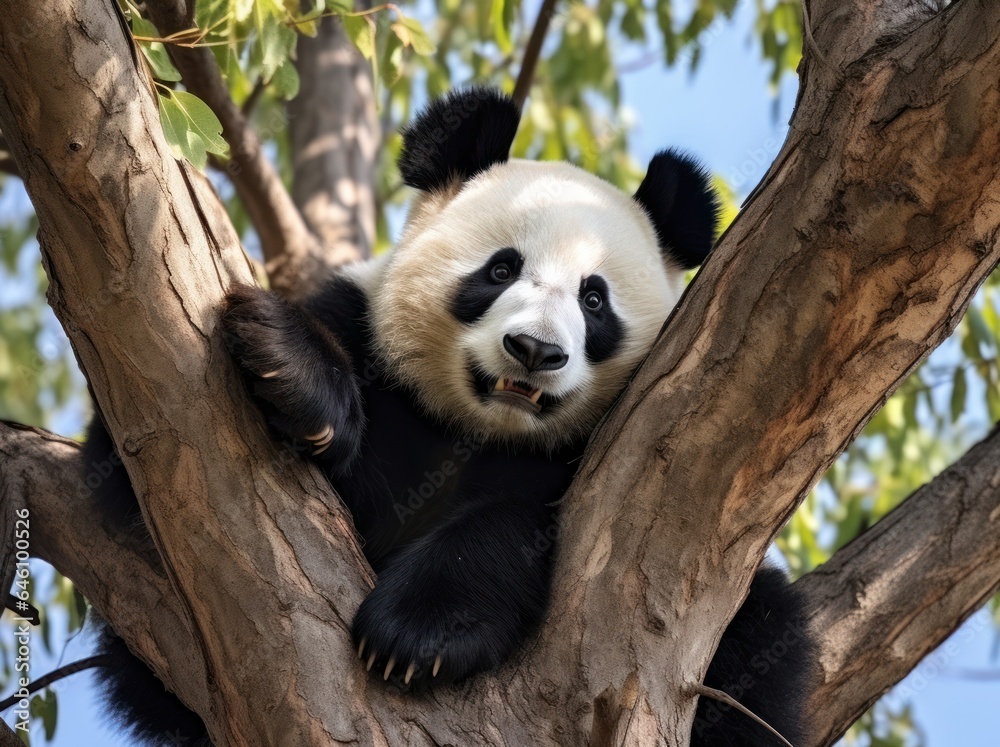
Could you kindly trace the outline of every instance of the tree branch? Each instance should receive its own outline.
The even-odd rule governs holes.
[[[815,695],[813,711],[818,732],[814,747],[833,744],[882,694],[899,681],[992,596],[1000,584],[1000,432],[995,431],[934,480],[920,489],[874,526],[838,552],[826,563],[796,582],[810,600],[812,629],[822,632],[820,657],[822,685]]]
[[[276,170],[263,151],[260,139],[239,107],[233,102],[210,48],[168,45],[169,52],[186,88],[205,102],[218,117],[223,127],[223,135],[230,147],[230,160],[224,167],[259,236],[272,287],[286,295],[295,296],[307,294],[314,282],[324,274],[323,250],[317,238],[310,232]],[[145,4],[151,20],[161,34],[169,35],[191,28],[191,8],[182,0],[150,0]],[[287,122],[275,123],[276,128],[284,128]]]
[[[31,682],[25,689],[29,695],[45,688],[61,679],[91,668],[106,666],[111,658],[107,655],[94,655],[62,666]],[[16,693],[0,702],[0,712],[16,704],[21,698],[20,693]]]
[[[295,65],[301,81],[300,94],[288,104],[290,133],[293,156],[293,197],[310,227],[320,238],[325,247],[327,261],[332,265],[370,256],[375,240],[375,167],[380,137],[380,124],[377,116],[371,66],[360,54],[348,38],[339,19],[327,16],[320,24],[316,38],[299,35]],[[357,10],[361,10],[371,3],[360,3]]]
[[[182,697],[193,709],[206,709],[208,701],[203,661],[191,655],[193,646],[182,609],[156,554],[150,554],[145,543],[133,535],[112,536],[90,507],[92,490],[107,476],[110,462],[83,466],[78,443],[35,428],[0,421],[0,507],[19,505],[29,509],[30,554],[46,561],[71,580],[103,616],[114,621],[115,627],[130,643],[133,650],[158,671],[171,689],[181,693],[175,683],[185,683]]]
[[[551,20],[555,13],[556,0],[544,0],[541,7],[527,45],[512,96],[519,107],[523,109],[524,104],[530,91],[539,58]]]

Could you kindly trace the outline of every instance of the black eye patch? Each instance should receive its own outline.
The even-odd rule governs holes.
[[[475,271],[461,279],[451,303],[451,313],[463,324],[473,324],[481,318],[506,289],[510,287],[519,277],[523,263],[521,255],[514,248],[504,248],[494,253],[487,262]]]
[[[586,325],[585,352],[587,360],[592,363],[599,363],[613,356],[618,349],[624,337],[624,327],[611,305],[608,286],[602,276],[594,275],[582,280],[579,293],[579,301]],[[601,303],[594,303],[598,297]]]

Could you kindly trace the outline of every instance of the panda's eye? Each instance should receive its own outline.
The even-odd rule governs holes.
[[[602,308],[603,304],[603,299],[600,293],[592,290],[586,294],[583,300],[584,306],[590,311],[596,312]]]
[[[500,262],[491,266],[490,277],[492,281],[499,284],[503,284],[508,282],[513,278],[513,273],[509,265],[505,262]]]

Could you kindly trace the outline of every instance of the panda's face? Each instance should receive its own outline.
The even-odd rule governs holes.
[[[552,447],[590,432],[650,347],[682,289],[681,272],[665,263],[651,221],[633,199],[592,175],[568,164],[508,161],[466,182],[455,195],[431,195],[415,206],[402,241],[386,262],[373,306],[372,320],[378,347],[393,373],[416,392],[423,406],[434,415],[479,438]]]

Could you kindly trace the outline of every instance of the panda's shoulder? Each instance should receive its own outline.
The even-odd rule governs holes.
[[[366,353],[371,337],[369,318],[371,300],[378,292],[383,276],[384,258],[380,257],[341,266],[305,301],[305,306],[318,320],[335,333],[352,354]]]

